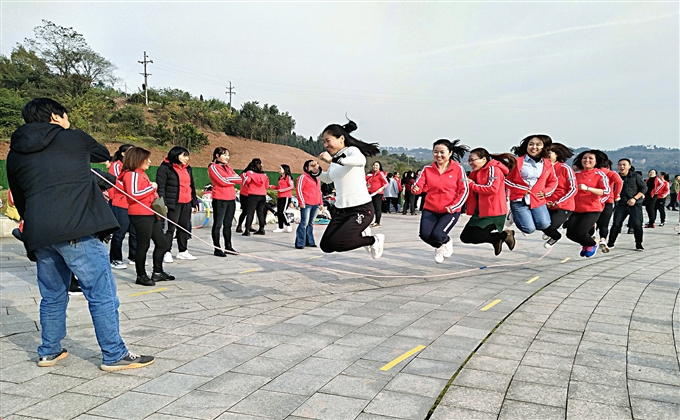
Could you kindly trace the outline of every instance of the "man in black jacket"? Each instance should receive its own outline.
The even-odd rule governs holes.
[[[629,159],[623,158],[618,161],[619,174],[623,180],[623,184],[620,196],[620,200],[616,202],[613,218],[613,224],[611,229],[607,246],[609,248],[613,248],[617,237],[621,230],[624,220],[629,217],[629,226],[633,229],[636,245],[636,251],[644,251],[642,243],[643,239],[642,218],[642,200],[647,190],[647,186],[642,177],[631,169],[631,163]]]
[[[39,98],[28,102],[21,112],[26,123],[12,134],[7,163],[7,175],[17,209],[24,222],[22,239],[29,257],[35,257],[37,268],[37,279],[41,294],[40,319],[42,330],[42,344],[38,347],[39,367],[53,366],[69,354],[60,345],[66,334],[66,313],[71,272],[77,276],[84,295],[88,301],[97,339],[103,354],[101,370],[112,371],[142,367],[154,362],[154,357],[136,355],[128,351],[119,333],[118,299],[107,250],[100,240],[119,227],[91,172],[90,163],[110,160],[108,149],[80,130],[71,130],[66,108],[51,99]]]

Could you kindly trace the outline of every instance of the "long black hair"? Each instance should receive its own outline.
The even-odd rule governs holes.
[[[309,165],[315,160],[307,160],[303,165],[303,172],[307,173],[318,185],[318,182],[317,177],[321,174],[321,170],[319,170],[316,174],[312,172],[309,168]]]
[[[262,164],[261,159],[257,158],[255,158],[251,160],[251,161],[245,169],[244,171],[251,171],[257,173],[263,173]]]
[[[580,153],[575,157],[573,161],[573,165],[577,167],[578,169],[583,170],[582,160],[585,154],[592,154],[595,156],[596,160],[595,168],[598,169],[603,167],[609,160],[608,155],[600,150],[594,149],[590,149],[592,150],[587,150]]]
[[[492,159],[500,162],[510,170],[513,170],[516,165],[516,159],[512,154],[508,153],[494,154],[490,154],[486,149],[482,148],[476,148],[470,151],[470,155],[475,154],[479,159],[486,158],[488,164]]]
[[[127,152],[133,145],[129,144],[124,144],[120,146],[119,146],[118,150],[114,153],[113,159],[114,163],[116,161],[122,161],[123,159],[123,153]]]
[[[362,154],[367,157],[374,156],[380,153],[378,143],[367,143],[357,139],[349,134],[358,128],[355,122],[350,120],[345,125],[333,124],[329,125],[322,131],[322,135],[327,133],[337,138],[344,136],[344,143],[346,147],[354,146],[359,149]]]
[[[549,158],[549,154],[552,143],[552,140],[550,136],[543,134],[536,134],[525,137],[520,143],[519,146],[512,147],[511,151],[517,156],[523,156],[528,154],[527,148],[530,140],[534,138],[537,138],[543,142],[543,148],[540,155],[541,158]]]
[[[290,168],[290,166],[286,164],[281,164],[283,165],[280,165],[284,172],[283,176],[281,176],[280,175],[279,180],[283,178],[284,180],[286,177],[290,177],[292,180],[292,174]]]
[[[452,154],[451,158],[459,162],[460,162],[463,157],[468,150],[469,152],[469,147],[463,144],[461,144],[459,139],[452,141],[445,139],[439,139],[433,143],[433,148],[438,145],[445,145]]]
[[[177,164],[180,165],[181,163],[179,160],[179,156],[184,155],[189,155],[189,151],[185,148],[180,146],[175,146],[169,150],[167,157],[169,162],[173,164]]]
[[[212,163],[217,162],[217,160],[219,157],[220,156],[226,152],[227,153],[229,153],[229,150],[225,147],[218,146],[220,147],[216,147],[213,152],[213,156]]]
[[[371,166],[371,171],[373,171],[373,164],[374,166],[376,162],[379,166],[379,171],[383,171],[383,167],[380,161],[375,161]]]
[[[552,143],[550,150],[551,152],[555,153],[557,162],[565,163],[569,158],[573,157],[574,154],[572,149],[560,143]]]

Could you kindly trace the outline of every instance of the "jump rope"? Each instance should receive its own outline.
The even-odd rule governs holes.
[[[516,266],[524,265],[543,260],[553,249],[550,249],[537,259],[514,263],[509,263],[486,265],[465,270],[450,272],[441,274],[423,275],[378,275],[353,272],[349,271],[316,266],[285,260],[280,260],[258,256],[253,254],[234,252],[214,245],[196,236],[191,236],[194,238],[200,242],[215,250],[220,250],[226,254],[237,255],[252,259],[278,264],[284,264],[293,267],[324,272],[332,274],[340,274],[358,277],[381,279],[428,278],[432,278],[447,277],[485,269]],[[93,169],[90,169],[93,173],[115,189],[153,213],[158,217],[172,224],[186,233],[191,235],[191,232],[168,218],[155,211],[150,207],[141,202],[107,179]]]

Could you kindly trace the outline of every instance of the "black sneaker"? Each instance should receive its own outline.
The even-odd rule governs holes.
[[[263,230],[258,230],[253,233],[255,235],[265,235],[265,231]]]
[[[237,227],[235,231],[237,233],[243,233],[243,231],[241,227]]]
[[[219,249],[215,249],[214,252],[214,256],[221,257],[225,257],[227,256],[226,253]]]
[[[155,360],[153,356],[145,356],[137,355],[131,352],[129,352],[127,356],[121,360],[113,364],[109,365],[100,364],[100,369],[107,372],[112,372],[129,369],[134,369],[144,367],[154,363]]]
[[[151,280],[154,282],[175,280],[175,277],[171,275],[166,272],[160,271],[162,272],[153,272],[152,275]]]
[[[251,236],[251,235],[250,231],[246,231],[242,233],[242,236]]]
[[[147,286],[155,286],[155,282],[151,279],[145,274],[143,275],[138,275],[135,283],[140,285]]]
[[[643,250],[644,252],[644,246],[643,248],[642,244],[637,244],[636,247],[636,251],[642,252]]]
[[[37,364],[40,367],[51,367],[57,364],[58,361],[68,356],[68,350],[62,348],[60,352],[56,355],[40,357]]]
[[[627,232],[627,234],[633,234],[634,232],[635,231],[631,228],[629,228]]]

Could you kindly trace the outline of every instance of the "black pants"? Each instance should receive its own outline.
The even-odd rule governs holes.
[[[284,225],[289,226],[290,225],[287,220],[285,215],[285,211],[286,211],[289,205],[291,198],[285,197],[287,198],[277,198],[277,213],[278,223],[279,229],[283,229]]]
[[[588,247],[596,245],[597,243],[592,237],[589,232],[600,216],[600,212],[589,212],[583,213],[573,212],[567,221],[566,225],[567,229],[566,236],[572,241],[580,244],[581,246]]]
[[[604,208],[599,217],[596,223],[597,225],[597,229],[599,232],[599,237],[602,238],[607,239],[609,231],[609,224],[613,214],[614,204],[612,203],[605,203]]]
[[[137,234],[137,247],[135,257],[135,265],[137,276],[146,275],[145,264],[146,255],[150,246],[150,242],[152,239],[154,243],[153,260],[153,272],[163,272],[163,256],[167,250],[166,237],[163,233],[163,229],[164,221],[153,215],[129,215],[130,221],[134,226]]]
[[[669,193],[670,201],[667,207],[665,208],[672,210],[676,209],[678,205],[677,199],[678,195],[678,193]]]
[[[434,248],[438,248],[451,240],[448,235],[455,225],[461,213],[435,213],[428,210],[424,210],[421,216],[419,231],[419,237],[425,242]]]
[[[424,208],[425,201],[427,193],[422,193],[418,196],[420,199],[419,210],[422,212]]]
[[[406,214],[410,209],[410,213],[413,214],[415,213],[415,198],[416,198],[415,194],[412,193],[408,191],[405,193],[403,209],[403,214]]]
[[[249,195],[248,198],[248,212],[247,212],[245,229],[250,229],[252,225],[255,214],[257,212],[257,216],[260,230],[263,231],[266,224],[266,210],[265,206],[266,202],[266,197],[263,195]]]
[[[213,219],[214,217],[211,234],[214,246],[220,247],[220,229],[223,228],[222,232],[225,242],[225,247],[228,249],[232,247],[231,242],[231,229],[235,211],[235,200],[223,200],[215,199],[212,201],[213,209]]]
[[[656,217],[656,210],[658,210],[660,217],[660,223],[665,223],[666,217],[665,198],[663,199],[657,199],[655,214],[655,219]]]
[[[177,229],[177,239],[178,251],[181,252],[187,251],[187,246],[189,235],[186,231],[190,231],[191,225],[192,203],[177,203],[174,209],[168,209],[167,218],[187,230]],[[172,243],[176,228],[174,224],[168,222],[168,227],[166,233],[166,241],[167,247],[166,252],[170,252],[172,248]]]
[[[237,226],[237,230],[240,230],[246,218],[248,211],[248,195],[240,195],[240,208],[241,212],[238,221]]]
[[[383,194],[376,194],[372,196],[372,204],[375,211],[375,221],[373,221],[377,224],[380,224],[382,211],[382,202]]]
[[[494,244],[507,238],[507,232],[504,231],[500,232],[493,232],[496,228],[495,224],[491,224],[483,228],[476,226],[470,226],[466,225],[461,233],[460,238],[461,242],[473,244],[487,243]]]
[[[572,212],[567,210],[556,209],[554,210],[549,210],[551,221],[551,225],[546,229],[542,230],[543,233],[548,236],[553,240],[557,240],[561,239],[562,235],[559,231],[560,227],[567,221],[570,216]]]
[[[656,206],[657,198],[655,197],[645,197],[644,203],[648,218],[648,224],[650,225],[655,223],[656,219]]]
[[[389,198],[385,198],[386,205],[386,209],[387,213],[391,213],[390,207],[391,205],[396,213],[398,210],[398,197],[387,197]]]
[[[372,201],[362,205],[346,208],[338,208],[336,214],[331,220],[324,233],[320,242],[320,247],[322,251],[326,253],[347,251],[374,244],[376,239],[372,236],[363,237],[362,232],[372,223],[374,212]]]
[[[642,217],[642,203],[637,202],[634,206],[630,206],[622,199],[615,205],[614,210],[613,221],[608,241],[608,245],[614,245],[617,238],[621,230],[623,223],[628,216],[629,218],[629,227],[633,229],[636,245],[641,245],[643,240]]]

